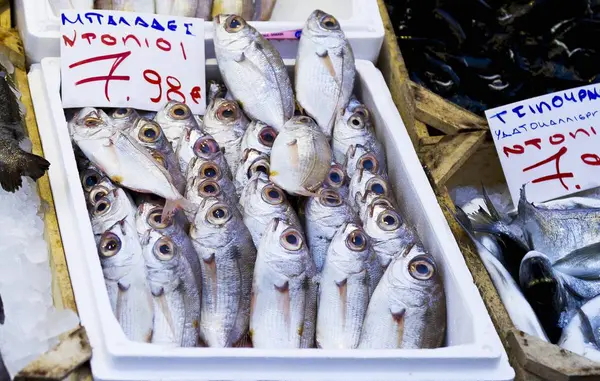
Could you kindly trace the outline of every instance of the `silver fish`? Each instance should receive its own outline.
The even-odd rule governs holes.
[[[179,143],[175,152],[179,164],[180,172],[187,177],[188,170],[190,162],[199,154],[222,154],[220,148],[214,139],[199,129],[185,129],[182,134],[179,140]]]
[[[205,160],[198,157],[192,163],[190,170],[187,183],[186,192],[196,192],[200,183],[206,179],[214,180],[219,185],[222,196],[232,205],[237,205],[238,201],[234,184],[230,178],[224,175],[223,167],[228,168],[222,163],[220,164],[216,161]],[[206,191],[210,193],[210,189]]]
[[[349,205],[335,190],[326,189],[322,189],[318,192],[320,197],[310,197],[304,207],[305,221],[305,228],[308,247],[313,258],[318,272],[321,272],[325,263],[328,248],[335,233],[340,227],[346,223],[358,223],[359,219],[355,212]]]
[[[198,0],[155,0],[157,14],[178,16],[185,17],[196,17],[197,10],[198,4]]]
[[[99,9],[119,11],[126,11],[144,13],[155,13],[155,7],[154,0],[95,0],[95,9]]]
[[[379,175],[376,175],[361,168],[361,170],[356,171],[350,182],[349,189],[349,199],[350,205],[358,211],[363,210],[367,204],[367,197],[369,193],[379,196],[383,196],[392,202],[393,196],[391,187],[385,179]]]
[[[189,161],[186,177],[187,181],[197,176],[214,177],[219,177],[210,173],[205,173],[199,174],[200,170],[206,162],[212,162],[217,166],[220,174],[229,179],[233,179],[223,151],[215,140],[211,136],[207,135],[197,140],[193,148],[194,157]]]
[[[147,233],[142,242],[148,281],[153,298],[154,319],[152,343],[169,344],[184,347],[194,347],[198,345],[201,301],[201,296],[191,267],[171,238],[151,229]]]
[[[273,10],[276,4],[277,0],[255,0],[255,11],[252,20],[259,21],[269,21],[271,18]]]
[[[230,347],[243,338],[248,331],[252,282],[256,253],[250,234],[244,225],[241,216],[235,207],[227,205],[215,198],[207,198],[200,207],[190,232],[190,236],[201,261],[203,278],[200,333],[203,341],[211,347]]]
[[[334,124],[338,112],[342,112],[348,105],[354,87],[355,75],[355,64],[352,49],[342,30],[338,21],[331,15],[316,9],[309,17],[303,30],[298,49],[295,72],[295,84],[297,101],[307,114],[315,119],[319,126],[327,137],[331,137]],[[335,160],[342,161],[343,156]]]
[[[263,238],[260,243],[256,263],[252,288],[252,297],[250,327],[252,341],[255,348],[266,348],[270,349],[281,348],[301,348],[305,317],[310,316],[306,312],[307,293],[310,289],[310,281],[315,274],[307,273],[307,264],[311,262],[310,255],[301,233],[284,221],[274,218],[268,225]]]
[[[446,304],[443,283],[434,259],[419,245],[415,245],[409,253],[397,257],[388,267],[371,298],[364,321],[359,345],[360,349],[407,349],[436,348],[442,345],[445,336],[446,320]]]
[[[215,140],[224,150],[224,154],[231,173],[236,173],[241,157],[241,141],[249,122],[239,106],[237,102],[228,100],[221,98],[216,98],[207,106],[207,110],[204,119],[204,131],[212,136]]]
[[[95,205],[99,200],[111,193],[116,192],[119,188],[112,183],[108,178],[104,177],[98,184],[89,189],[89,191],[83,191],[86,197],[86,201],[89,209]],[[87,176],[89,178],[94,176],[92,173]]]
[[[206,199],[210,197],[213,197],[225,202],[229,205],[237,206],[238,200],[232,189],[224,190],[221,186],[221,184],[230,184],[229,180],[217,179],[209,179],[200,177],[196,177],[189,183],[186,192],[186,197],[188,197],[191,202],[198,206]],[[187,215],[189,220],[193,220],[195,215],[194,211]]]
[[[284,192],[278,187],[267,179],[267,178],[261,171],[253,175],[246,186],[242,194],[240,201],[243,211],[244,222],[248,228],[252,237],[255,246],[259,246],[262,238],[270,222],[275,218],[286,220],[288,224],[301,231],[301,224],[294,210],[288,201]]]
[[[369,301],[369,285],[367,263],[371,254],[368,237],[358,225],[351,223],[340,227],[334,236],[329,247],[320,282],[318,304],[316,339],[318,348],[331,349],[355,349],[358,345],[364,319]]]
[[[197,2],[196,12],[195,17],[207,21],[211,20],[212,16],[213,0],[196,0]]]
[[[268,175],[270,169],[269,156],[266,155],[252,149],[243,152],[242,162],[238,169],[234,179],[234,184],[236,189],[236,193],[239,197],[252,176],[257,172],[261,172]]]
[[[348,149],[345,158],[343,166],[348,177],[352,178],[357,170],[363,169],[372,173],[381,175],[382,177],[387,178],[387,168],[384,155],[378,158],[375,154],[360,144],[352,145]]]
[[[253,120],[250,123],[242,139],[241,148],[242,152],[252,149],[270,156],[273,144],[278,134],[277,130],[259,121]]]
[[[177,101],[169,101],[162,109],[157,112],[154,118],[155,122],[159,123],[169,141],[172,145],[174,151],[177,152],[180,137],[183,136],[183,130],[200,129],[198,122],[192,113],[191,109],[185,104]]]
[[[134,224],[136,208],[132,201],[123,189],[118,188],[113,191],[100,198],[91,208],[90,213],[93,233],[99,235],[108,230],[114,225],[126,220],[130,224]],[[103,193],[104,189],[94,188],[99,192]]]
[[[271,166],[270,179],[290,194],[312,196],[317,189],[321,187],[330,169],[331,161],[331,150],[326,137],[311,118],[304,116],[298,116],[291,119],[285,124],[284,128],[278,135],[272,148],[271,157]]]
[[[116,224],[102,234],[95,236],[98,251],[110,302],[116,318],[128,339],[140,342],[150,342],[153,334],[153,323],[154,319],[151,293],[146,278],[146,274],[142,249],[135,228],[126,219],[123,224]]]
[[[370,218],[371,207],[375,205],[381,205],[389,209],[396,210],[396,203],[384,195],[380,195],[372,191],[367,191],[366,196],[363,197],[363,202],[358,205],[358,215],[363,224]]]
[[[137,110],[130,108],[118,108],[113,110],[110,114],[113,124],[118,128],[125,130],[132,128],[136,121],[141,117],[137,111]]]
[[[221,14],[217,16],[213,13],[215,28],[215,34],[214,41],[217,60],[222,77],[228,89],[235,99],[239,101],[246,115],[252,119],[259,120],[280,131],[287,120],[293,116],[295,108],[293,91],[286,67],[277,49],[256,30],[239,16],[226,14]]]
[[[332,189],[338,192],[342,198],[347,198],[349,194],[349,179],[346,174],[343,168],[340,164],[333,162],[323,184],[324,188]]]
[[[600,325],[600,297],[596,297],[583,305],[574,316],[563,330],[562,335],[557,345],[561,347],[597,362],[600,362],[600,339],[598,336]]]
[[[212,17],[214,18],[220,15],[227,14],[231,14],[238,15],[247,20],[251,20],[254,14],[255,10],[255,0],[214,0],[213,5],[212,13]]]

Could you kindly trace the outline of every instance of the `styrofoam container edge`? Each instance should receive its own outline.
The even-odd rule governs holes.
[[[398,199],[401,214],[415,226],[425,246],[435,257],[444,278],[448,310],[447,347],[429,350],[283,350],[195,348],[166,348],[154,345],[133,343],[126,340],[111,310],[91,229],[60,97],[60,59],[47,57],[40,65],[33,65],[29,75],[31,91],[45,155],[51,163],[49,174],[68,265],[82,323],[86,329],[93,349],[92,370],[97,380],[207,380],[374,381],[399,381],[404,380],[427,381],[513,381],[514,373],[484,305],[422,168],[381,73],[369,61],[357,61],[357,96],[371,110],[379,138],[385,145],[391,184]],[[215,78],[218,72],[215,59],[207,62],[207,79]],[[285,62],[291,70],[295,61],[289,60]]]

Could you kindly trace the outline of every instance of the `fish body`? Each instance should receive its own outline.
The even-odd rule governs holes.
[[[256,260],[256,251],[249,232],[243,223],[241,216],[235,207],[227,205],[215,198],[207,198],[198,210],[190,235],[201,263],[203,278],[200,334],[203,341],[211,347],[231,347],[246,335],[248,331],[252,277]]]
[[[597,362],[600,362],[600,343],[598,339],[598,331],[600,327],[600,297],[596,297],[583,305],[574,316],[569,323],[564,329],[561,337],[557,344],[562,348],[569,350]]]
[[[298,116],[291,119],[286,123],[284,128],[279,134],[276,139],[271,152],[271,168],[270,179],[279,186],[290,194],[310,196],[323,184],[331,166],[331,149],[326,137],[310,117]]]
[[[376,154],[360,144],[352,144],[348,149],[343,162],[343,166],[348,177],[352,178],[357,170],[363,169],[372,173],[380,175],[385,178],[387,178],[387,168],[385,160],[385,154]],[[335,135],[335,129],[334,131],[334,137]]]
[[[365,210],[368,206],[368,196],[371,192],[374,197],[381,196],[393,202],[393,197],[392,190],[386,179],[379,175],[377,175],[363,169],[356,172],[355,173],[350,182],[349,189],[349,197],[348,199],[351,206],[358,212]],[[360,212],[361,218],[365,215]]]
[[[271,18],[273,10],[276,4],[277,0],[256,0],[255,3],[255,11],[252,20],[259,21],[269,21]]]
[[[214,20],[218,15],[237,15],[241,17],[246,20],[251,20],[254,15],[255,9],[255,0],[213,0],[212,16]]]
[[[211,20],[212,16],[213,0],[197,0],[197,4],[195,17],[207,21]]]
[[[144,13],[148,13],[155,14],[155,7],[154,0],[95,0],[95,9],[99,9],[119,11],[126,11]]]
[[[295,72],[295,81],[297,101],[307,114],[315,119],[322,131],[327,137],[331,137],[333,128],[337,114],[346,108],[350,100],[354,86],[355,76],[355,64],[352,49],[341,28],[339,23],[334,17],[319,10],[315,10],[311,15],[302,31],[298,49]],[[344,158],[340,157],[338,161]]]
[[[443,283],[434,259],[424,251],[423,247],[415,244],[409,253],[397,257],[387,268],[369,303],[364,321],[358,349],[407,349],[436,348],[442,345],[445,337],[446,319],[446,304]]]
[[[269,160],[269,156],[266,155],[251,149],[243,153],[242,161],[238,169],[234,179],[234,183],[238,197],[240,196],[243,190],[252,177],[257,172],[261,172],[268,176],[270,167]]]
[[[171,142],[173,150],[177,152],[180,137],[182,136],[184,130],[200,129],[200,126],[197,121],[191,110],[186,104],[176,101],[169,101],[162,109],[158,111],[154,117],[155,122],[159,123],[165,134],[169,142]]]
[[[250,329],[252,341],[255,348],[282,349],[300,348],[305,324],[307,292],[310,288],[310,280],[314,274],[307,273],[307,264],[310,260],[310,256],[301,233],[285,222],[275,218],[269,224],[259,246],[253,281]]]
[[[242,153],[249,149],[252,149],[270,156],[273,144],[278,134],[277,130],[259,121],[254,120],[250,122],[242,140],[241,147]]]
[[[369,300],[369,285],[367,263],[371,254],[368,237],[358,225],[351,223],[341,227],[335,234],[329,247],[321,278],[319,290],[316,337],[317,347],[327,349],[355,349],[358,345],[363,323]]]
[[[240,102],[244,111],[249,118],[260,121],[280,131],[287,120],[293,116],[295,110],[293,89],[285,66],[278,50],[255,29],[243,20],[249,20],[252,15],[247,17],[223,14],[216,18],[213,9],[213,16],[215,24],[215,51],[220,71],[227,88],[236,100]],[[217,0],[215,7],[221,2]]]
[[[185,17],[196,17],[197,9],[199,4],[199,0],[154,0],[156,4],[156,13],[158,14],[178,16]],[[205,0],[201,0],[202,3],[206,2]]]

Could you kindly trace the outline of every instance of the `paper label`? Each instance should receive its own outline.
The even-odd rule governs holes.
[[[200,19],[116,11],[101,11],[65,10],[61,12],[61,84],[63,107],[130,107],[142,110],[157,111],[169,101],[174,100],[186,103],[194,114],[204,114],[206,106],[205,71],[204,21]]]
[[[526,183],[526,193],[529,201],[542,202],[588,189],[600,186],[600,85],[595,84],[540,96],[489,110],[485,112],[513,201],[517,205],[521,189]]]

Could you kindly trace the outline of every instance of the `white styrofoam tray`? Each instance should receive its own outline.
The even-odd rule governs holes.
[[[435,257],[443,276],[447,299],[447,326],[446,347],[426,350],[332,350],[310,349],[286,350],[191,348],[165,348],[150,344],[135,343],[127,340],[112,313],[95,244],[60,96],[60,59],[47,58],[37,65],[33,65],[29,77],[30,86],[45,156],[51,163],[49,174],[66,256],[80,316],[93,348],[92,371],[98,380],[190,380],[199,381],[222,380],[359,381],[399,381],[406,380],[429,381],[505,381],[513,379],[514,373],[480,296],[419,161],[381,73],[369,61],[357,61],[356,95],[370,110],[375,122],[378,137],[385,145],[391,184],[398,200],[401,214],[415,226],[425,246]],[[218,79],[216,60],[208,60],[207,79]],[[295,61],[287,59],[286,63],[291,72]]]
[[[250,22],[262,33],[270,33],[301,29],[309,15],[316,9],[320,9],[333,15],[337,18],[351,43],[356,58],[368,60],[374,62],[378,59],[384,36],[384,29],[379,10],[377,0],[278,0],[270,22]],[[27,58],[30,63],[40,62],[43,57],[60,57],[59,38],[59,18],[54,13],[48,0],[15,0],[17,26],[23,41]],[[284,58],[296,58],[298,41],[294,40],[272,41]],[[213,22],[205,22],[206,58],[215,58],[213,40]]]

